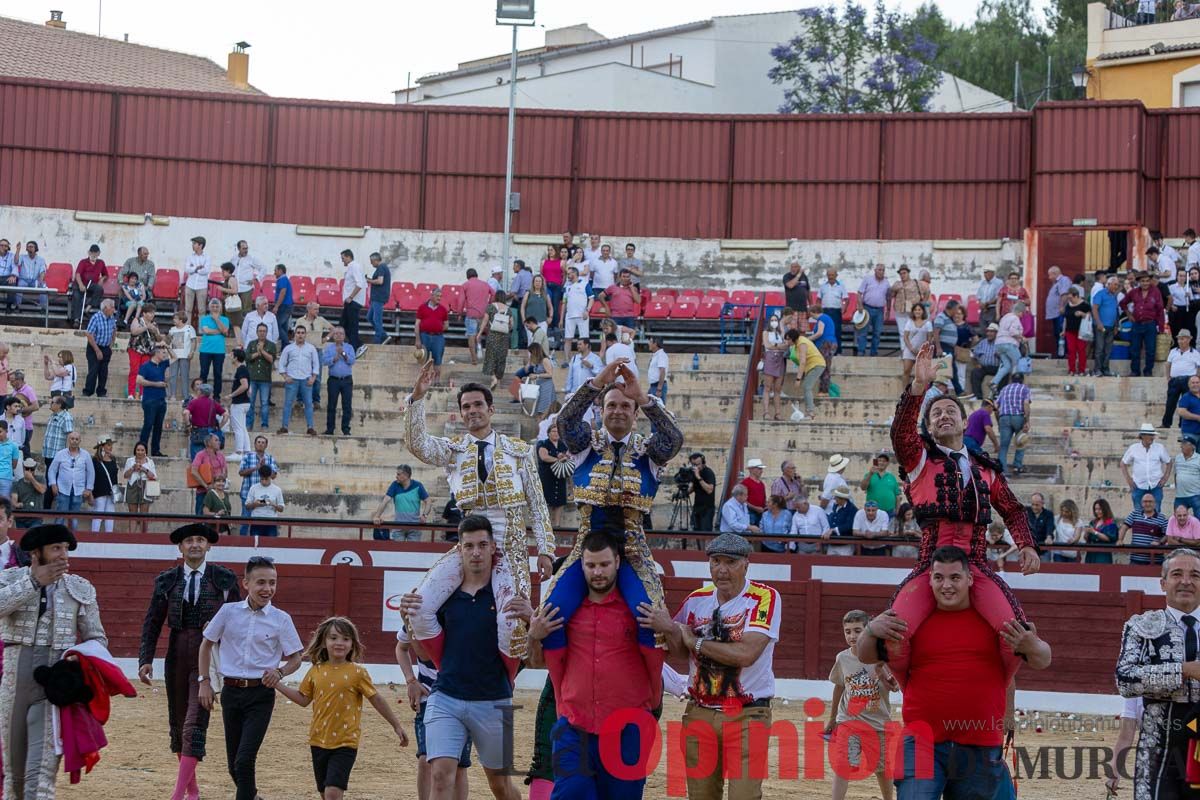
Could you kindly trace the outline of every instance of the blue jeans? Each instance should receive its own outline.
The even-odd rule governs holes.
[[[1154,322],[1134,322],[1131,327],[1129,348],[1130,354],[1130,375],[1135,377],[1140,376],[1148,377],[1152,375],[1156,352],[1158,328]],[[1145,368],[1141,368],[1143,353],[1145,358]]]
[[[223,364],[225,357],[224,353],[203,353],[199,353],[200,375],[201,383],[209,383],[210,366],[213,371],[212,385],[214,398],[221,398]]]
[[[1018,345],[1006,343],[995,346],[996,354],[1000,362],[998,370],[991,382],[993,388],[998,388],[1003,380],[1010,374],[1015,373],[1020,357],[1020,351]]]
[[[972,437],[963,435],[964,444],[969,453],[978,453],[982,452],[982,444]]]
[[[600,755],[600,737],[580,730],[569,724],[567,717],[560,717],[551,730],[552,762],[555,779],[550,800],[642,800],[646,779],[621,780],[608,774]],[[623,727],[620,734],[621,761],[628,766],[637,764],[640,753],[640,732],[637,726],[631,723]]]
[[[367,316],[368,322],[373,326],[375,338],[375,344],[382,344],[387,336],[384,326],[383,321],[384,302],[378,302],[372,301],[369,305]]]
[[[1194,516],[1200,519],[1200,495],[1192,496],[1177,496],[1174,501],[1175,506],[1182,504],[1189,506],[1192,510]]]
[[[285,393],[281,427],[288,428],[294,403],[298,394],[304,406],[306,423],[309,429],[314,428],[313,398],[313,386],[308,384],[307,381],[293,380],[285,385]]]
[[[146,443],[151,453],[161,453],[161,438],[167,405],[166,400],[150,401],[143,399],[142,404],[144,419],[140,434],[139,441]]]
[[[927,777],[918,776],[917,767],[922,766],[916,756],[916,743],[912,737],[906,737],[904,744],[904,779],[897,782],[897,800],[996,800],[1015,800],[1015,790],[1000,747],[972,746],[944,742],[934,745],[922,741],[921,747],[932,747],[932,774]]]
[[[1066,320],[1065,316],[1060,316],[1053,319],[1055,346],[1055,356],[1058,358],[1063,358],[1065,354],[1065,342],[1063,338],[1063,334]]]
[[[81,495],[67,495],[60,492],[55,496],[54,503],[54,510],[63,513],[71,513],[80,511],[82,507],[82,503],[83,499]],[[78,528],[78,520],[73,519],[68,523],[65,518],[59,518],[55,520],[57,524],[66,524],[73,528]]]
[[[870,335],[870,356],[877,356],[884,319],[884,308],[864,304],[863,307],[867,313],[869,318],[868,324],[858,332],[856,343],[856,355],[866,355],[867,341]]]
[[[558,318],[560,306],[563,295],[563,288],[562,284],[546,282],[546,287],[551,303],[549,322],[551,328],[562,327],[562,320]]]
[[[1162,487],[1157,486],[1149,490],[1138,488],[1133,488],[1132,493],[1133,508],[1140,510],[1142,497],[1150,493],[1155,499],[1155,503],[1156,511],[1160,511],[1162,506],[1163,492]]]
[[[432,359],[435,365],[440,366],[442,362],[445,346],[445,338],[443,334],[430,334],[422,332],[420,335],[421,346],[427,351],[428,358]]]
[[[1025,424],[1025,416],[1021,414],[1012,415],[1000,415],[998,422],[1000,444],[998,458],[1001,466],[1007,469],[1008,464],[1007,457],[1010,443],[1022,430]],[[1015,454],[1012,466],[1016,469],[1023,469],[1024,450],[1018,449]]]
[[[278,527],[275,525],[265,525],[253,524],[249,526],[249,533],[253,536],[274,537],[278,537]]]
[[[256,407],[260,408],[261,428],[267,429],[269,422],[269,407],[270,393],[272,385],[270,381],[251,381],[250,386],[250,406],[248,410],[246,427],[248,431],[252,429],[255,416]]]

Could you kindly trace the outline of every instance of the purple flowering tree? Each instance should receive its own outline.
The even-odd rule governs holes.
[[[873,18],[868,22],[866,10],[852,0],[847,0],[840,11],[834,7],[804,9],[798,12],[804,22],[801,33],[770,50],[777,64],[767,72],[773,83],[784,86],[784,101],[779,108],[779,113],[885,113],[925,111],[941,79],[941,71],[932,65],[937,53],[937,46],[917,32],[920,26],[877,1]]]

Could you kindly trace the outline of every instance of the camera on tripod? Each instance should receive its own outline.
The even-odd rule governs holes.
[[[692,485],[694,477],[694,473],[690,467],[681,467],[673,477],[675,489],[671,497],[671,501],[682,501],[687,500],[692,490]]]

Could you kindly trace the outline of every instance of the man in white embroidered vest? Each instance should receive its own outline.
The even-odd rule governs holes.
[[[515,596],[531,597],[526,527],[531,527],[538,544],[538,570],[543,581],[550,578],[555,544],[532,446],[492,430],[493,400],[491,392],[479,383],[467,383],[457,391],[458,410],[468,433],[451,438],[430,436],[426,431],[424,397],[434,381],[436,368],[431,360],[424,365],[405,408],[406,436],[410,452],[423,463],[447,469],[450,488],[462,513],[483,515],[491,522],[500,559],[493,573],[493,592],[498,608],[504,609]],[[462,566],[458,548],[454,548],[436,562],[415,592],[423,597],[421,608],[408,619],[413,635],[435,662],[439,664],[442,641],[437,612],[462,581]],[[510,671],[514,673],[518,662],[527,655],[527,624],[501,614],[498,618],[500,650],[509,661]]]
[[[94,640],[107,647],[93,586],[82,577],[68,574],[68,551],[77,548],[75,537],[66,526],[50,524],[30,528],[20,539],[20,548],[31,554],[31,566],[0,571],[0,637],[5,645],[5,671],[0,686],[0,729],[3,733],[4,797],[25,800],[54,800],[55,780],[60,758],[56,753],[52,709],[43,687],[32,678],[36,667],[56,664],[67,650],[83,642]]]

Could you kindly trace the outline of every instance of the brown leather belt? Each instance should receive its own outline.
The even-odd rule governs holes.
[[[231,686],[237,688],[250,688],[262,686],[262,679],[223,678],[223,682],[224,686]]]

